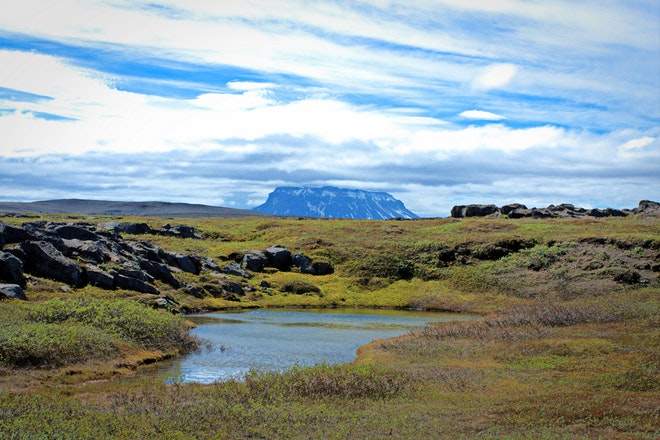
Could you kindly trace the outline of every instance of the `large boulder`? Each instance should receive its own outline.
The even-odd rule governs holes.
[[[281,245],[275,245],[266,249],[264,253],[268,260],[268,266],[276,268],[280,270],[289,270],[292,263],[291,252],[285,247]]]
[[[474,217],[482,217],[497,213],[499,211],[497,206],[491,204],[487,205],[475,204],[469,205],[462,205],[454,206],[451,211],[451,217],[457,218]]]
[[[239,276],[243,278],[251,278],[250,274],[244,269],[243,269],[239,263],[232,261],[226,265],[221,268],[221,271],[227,274],[232,275]]]
[[[112,260],[115,254],[103,241],[97,240],[98,241],[75,239],[63,239],[63,244],[64,246],[63,253],[69,257],[81,257],[91,262],[98,263],[106,262]]]
[[[73,239],[87,241],[96,241],[99,237],[93,232],[84,227],[75,225],[61,225],[54,228],[54,231],[60,238],[72,240]]]
[[[292,260],[293,264],[299,269],[301,273],[316,275],[316,269],[313,265],[312,261],[302,253],[297,253],[292,256]]]
[[[11,253],[3,252],[0,251],[0,280],[11,284],[15,284],[23,286],[25,285],[25,280],[23,270],[23,265],[22,261]]]
[[[187,238],[200,239],[203,237],[198,233],[197,233],[194,227],[182,224],[174,226],[167,224],[160,229],[161,230],[155,231],[161,235],[170,236],[174,236],[180,238]]]
[[[660,203],[648,200],[643,200],[638,203],[637,213],[646,216],[660,216]]]
[[[264,253],[260,251],[253,250],[245,254],[242,260],[242,267],[248,270],[255,272],[262,272],[268,263],[268,259]]]
[[[527,208],[525,205],[517,203],[516,203],[505,205],[500,208],[500,213],[504,215],[508,215],[512,212],[516,210],[521,210],[519,209],[527,210]]]
[[[27,299],[23,290],[20,285],[14,284],[4,284],[0,286],[0,298],[6,298],[23,300]]]
[[[41,241],[36,242],[25,242],[21,243],[20,248],[28,258],[25,264],[26,272],[63,282],[69,285],[80,287],[84,286],[87,281],[83,270],[73,261],[64,255],[49,242]]]
[[[172,253],[167,255],[167,263],[171,266],[177,267],[178,268],[185,272],[196,274],[199,274],[201,267],[201,263],[198,258],[193,256],[180,253]]]
[[[153,232],[152,228],[146,223],[129,222],[109,222],[104,224],[105,228],[115,233],[121,233],[134,235],[149,234]]]
[[[6,244],[10,244],[19,243],[28,239],[28,234],[23,228],[11,225],[5,223],[0,221],[0,248]]]

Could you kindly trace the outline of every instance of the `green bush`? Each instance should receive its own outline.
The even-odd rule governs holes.
[[[0,364],[9,367],[57,367],[87,361],[93,359],[106,359],[118,354],[118,350],[110,337],[100,330],[76,323],[64,325],[37,323],[26,323],[22,325],[11,324],[0,328]]]
[[[186,351],[196,348],[196,340],[190,335],[183,319],[166,312],[152,309],[135,301],[125,300],[102,301],[85,298],[67,300],[59,299],[50,300],[30,308],[27,314],[27,321],[53,324],[75,322],[96,328],[115,335],[123,339],[134,343],[141,348],[150,349],[167,350],[178,347]]]
[[[39,303],[26,303],[14,306],[9,317],[0,329],[0,365],[7,367],[57,367],[84,362],[95,359],[106,359],[119,355],[119,344],[129,345],[142,349],[151,350],[188,352],[197,348],[200,342],[189,334],[189,328],[182,318],[163,311],[155,310],[131,300],[103,300],[78,298],[80,299],[55,299]]]

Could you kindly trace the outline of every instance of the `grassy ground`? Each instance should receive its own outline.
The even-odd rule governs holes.
[[[4,438],[545,438],[658,438],[660,434],[660,289],[659,284],[660,220],[628,218],[589,220],[438,219],[413,221],[363,221],[275,219],[193,219],[181,221],[199,228],[204,240],[143,236],[170,251],[196,252],[220,262],[250,249],[263,249],[276,243],[333,265],[334,274],[318,277],[292,272],[267,271],[247,281],[256,288],[239,301],[190,297],[178,291],[167,292],[189,307],[327,306],[407,307],[483,314],[485,319],[440,325],[394,339],[375,341],[359,350],[358,359],[351,365],[298,368],[282,373],[253,372],[245,381],[209,385],[179,384],[168,385],[154,379],[138,379],[126,375],[127,367],[150,351],[152,357],[192,345],[181,333],[186,324],[162,312],[143,318],[130,292],[101,292],[88,287],[64,294],[55,283],[33,278],[27,290],[28,304],[0,303],[4,329],[0,331],[5,365],[0,372],[0,432]],[[44,349],[52,344],[30,346],[40,362],[8,357],[7,341],[16,344],[17,329],[39,340],[65,341],[53,353]],[[319,290],[295,295],[283,287],[298,283],[313,285]],[[123,323],[106,320],[111,307],[126,307]],[[66,340],[99,340],[98,344],[83,350]],[[159,228],[166,220],[142,219]],[[140,339],[143,334],[156,335],[150,342]],[[191,284],[205,282],[194,276],[188,276]],[[261,280],[268,281],[270,288],[258,287]]]

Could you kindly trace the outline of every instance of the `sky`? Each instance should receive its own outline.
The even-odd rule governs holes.
[[[586,208],[635,208],[641,199],[660,201],[660,3],[656,0],[370,0],[307,1],[303,0],[0,0],[0,201],[31,201],[65,198],[108,200],[181,202],[250,209],[262,203],[276,186],[326,186],[388,192],[421,217],[447,217],[453,205],[522,203],[533,208],[568,202]]]

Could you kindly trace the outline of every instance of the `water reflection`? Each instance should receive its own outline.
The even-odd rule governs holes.
[[[297,365],[313,365],[321,363],[343,363],[353,361],[357,347],[376,339],[396,336],[433,322],[475,319],[470,316],[453,314],[383,310],[364,310],[326,309],[320,310],[257,310],[215,313],[189,317],[199,326],[192,333],[208,342],[212,349],[191,354],[160,366],[157,373],[178,381],[207,383],[241,377],[252,368],[263,370],[281,370]]]

